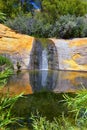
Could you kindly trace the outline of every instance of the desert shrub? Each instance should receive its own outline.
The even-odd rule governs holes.
[[[51,37],[54,36],[54,37],[65,38],[65,39],[68,38],[81,37],[85,37],[86,35],[86,31],[83,30],[85,30],[85,26],[87,26],[87,22],[86,24],[87,19],[84,15],[84,17],[79,17],[68,15],[67,16],[65,15],[63,16],[61,16],[60,19],[56,21],[54,25],[53,30],[51,33]]]
[[[37,37],[43,37],[47,38],[51,37],[62,38],[68,39],[66,38],[82,37],[86,37],[87,35],[87,18],[86,14],[85,16],[80,16],[76,17],[75,15],[68,15],[70,14],[62,16],[60,18],[55,21],[55,23],[51,23],[46,19],[43,17],[42,16],[44,15],[35,15],[33,18],[31,15],[27,16],[19,16],[17,17],[13,20],[9,20],[6,22],[6,26],[7,25],[13,29],[20,33],[22,33]]]
[[[51,26],[53,26],[51,24],[46,22],[44,18],[41,16],[37,16],[37,15],[34,17],[30,16],[32,15],[28,16],[26,16],[22,15],[24,16],[19,16],[17,17],[13,20],[8,20],[5,24],[18,32],[21,33],[27,34],[32,36],[41,37],[47,37],[50,30],[51,30]]]

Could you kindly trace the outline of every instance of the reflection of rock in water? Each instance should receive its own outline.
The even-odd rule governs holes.
[[[73,92],[74,90],[74,92],[78,90],[82,89],[82,85],[84,85],[84,88],[87,88],[87,71],[86,73],[84,72],[80,72],[66,71],[59,71],[58,83],[55,85],[57,85],[54,90],[56,92]]]
[[[40,89],[41,83],[41,76],[39,72],[37,71],[31,71],[33,72],[29,73],[30,77],[29,75],[30,79],[29,78],[30,82],[30,83],[32,87],[33,91],[38,91]]]
[[[3,89],[3,92],[7,92],[7,90],[10,94],[11,95],[23,93],[25,94],[29,94],[33,93],[32,90],[32,88],[30,84],[29,83],[29,76],[28,72],[22,72],[24,73],[15,74],[10,77],[7,84]]]
[[[43,70],[45,71],[35,71],[31,73],[30,74],[29,78],[30,76],[30,83],[33,89],[33,91],[48,90],[53,90],[56,86],[56,85],[58,78],[58,73],[55,73],[55,71],[47,71]]]
[[[81,84],[83,84],[86,89],[87,87],[87,72],[79,72],[63,71],[49,71],[43,70],[45,71],[32,70],[34,71],[28,71],[22,72],[18,74],[15,74],[9,78],[9,80],[6,86],[1,90],[0,89],[0,93],[6,93],[8,90],[10,93],[10,95],[19,94],[24,92],[24,94],[32,94],[33,92],[37,92],[45,90],[50,91],[50,90],[56,92],[74,92],[82,88]]]

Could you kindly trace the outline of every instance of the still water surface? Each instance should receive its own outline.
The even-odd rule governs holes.
[[[87,88],[87,72],[82,72],[64,71],[50,71],[44,70],[42,71],[35,70],[31,71],[23,71],[19,73],[16,73],[16,72],[9,78],[8,82],[4,88],[0,92],[0,93],[4,92],[3,93],[9,92],[11,96],[12,95],[16,95],[22,93],[23,93],[28,96],[27,97],[27,98],[20,99],[16,105],[15,106],[14,110],[16,115],[20,117],[21,116],[23,116],[27,118],[27,116],[29,116],[31,112],[33,112],[37,110],[49,119],[51,119],[54,117],[59,115],[64,109],[64,108],[61,102],[58,103],[58,99],[59,101],[61,96],[57,96],[61,94],[56,94],[48,93],[49,90],[50,91],[57,93],[66,92],[75,92],[78,90],[82,89],[82,87],[83,87]],[[29,128],[21,128],[14,126],[16,127],[11,128],[11,130],[29,130]],[[41,93],[35,93],[37,92],[43,92]],[[47,93],[45,93],[46,91]]]
[[[25,95],[30,94],[37,92],[44,91],[52,91],[57,93],[64,92],[74,92],[80,89],[84,86],[86,89],[87,87],[87,72],[81,72],[65,71],[54,71],[48,70],[50,71],[44,70],[42,71],[38,70],[40,71],[36,70],[32,70],[34,71],[23,71],[19,73],[16,73],[10,77],[7,84],[3,89],[3,93],[7,92],[8,91],[9,91],[11,95],[17,94],[24,93]]]

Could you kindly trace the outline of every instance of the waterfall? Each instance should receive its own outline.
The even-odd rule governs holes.
[[[45,48],[42,52],[42,64],[40,68],[42,69],[40,70],[48,70],[48,59],[47,56],[48,58],[47,54],[48,56],[47,51]]]

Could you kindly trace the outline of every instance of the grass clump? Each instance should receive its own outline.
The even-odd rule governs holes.
[[[63,95],[64,99],[62,100],[63,102],[61,103],[64,103],[67,109],[67,113],[64,112],[66,111],[62,111],[62,115],[58,117],[53,117],[55,118],[51,121],[49,121],[46,117],[40,116],[38,113],[37,116],[32,116],[32,120],[33,120],[32,124],[33,130],[86,130],[87,128],[87,90],[85,89],[83,89],[79,91],[75,94],[77,95],[71,96],[69,94],[65,94]]]
[[[2,23],[6,20],[6,16],[4,12],[3,14],[0,10],[0,23]]]
[[[32,123],[33,130],[59,130],[59,125],[57,121],[55,120],[51,122],[50,121],[46,119],[46,117],[39,116],[39,115],[36,117],[32,115],[32,118],[31,118],[33,121],[33,125]]]
[[[8,68],[5,68],[5,70],[1,72],[0,73],[0,86],[2,86],[2,87],[6,85],[4,84],[6,84],[9,77],[10,76],[13,74],[13,70]]]
[[[0,96],[0,126],[1,130],[7,130],[8,126],[12,124],[17,123],[17,121],[20,119],[18,117],[14,117],[14,115],[12,113],[12,109],[16,101],[21,97],[23,96],[21,95],[20,95],[13,97],[9,97],[9,95],[5,95],[7,96],[2,97],[4,96]]]
[[[13,64],[12,63],[7,57],[0,55],[0,67],[3,67],[0,69],[3,69],[4,65],[6,67],[13,68]]]
[[[75,122],[77,125],[81,125],[82,127],[82,125],[87,127],[87,90],[85,89],[81,89],[83,90],[78,91],[76,97],[73,98],[68,96],[69,95],[64,95],[64,96],[68,110],[69,110],[69,113],[71,113],[72,117],[75,118]]]
[[[0,86],[4,86],[7,82],[8,77],[13,74],[13,65],[9,59],[5,57],[0,55]]]
[[[67,118],[66,118],[63,116],[59,118],[54,118],[54,119],[51,123],[50,121],[45,118],[47,117],[38,116],[36,117],[32,116],[33,123],[32,124],[32,128],[33,126],[32,130],[81,130],[76,126],[71,123],[73,122],[69,122],[71,121]]]

